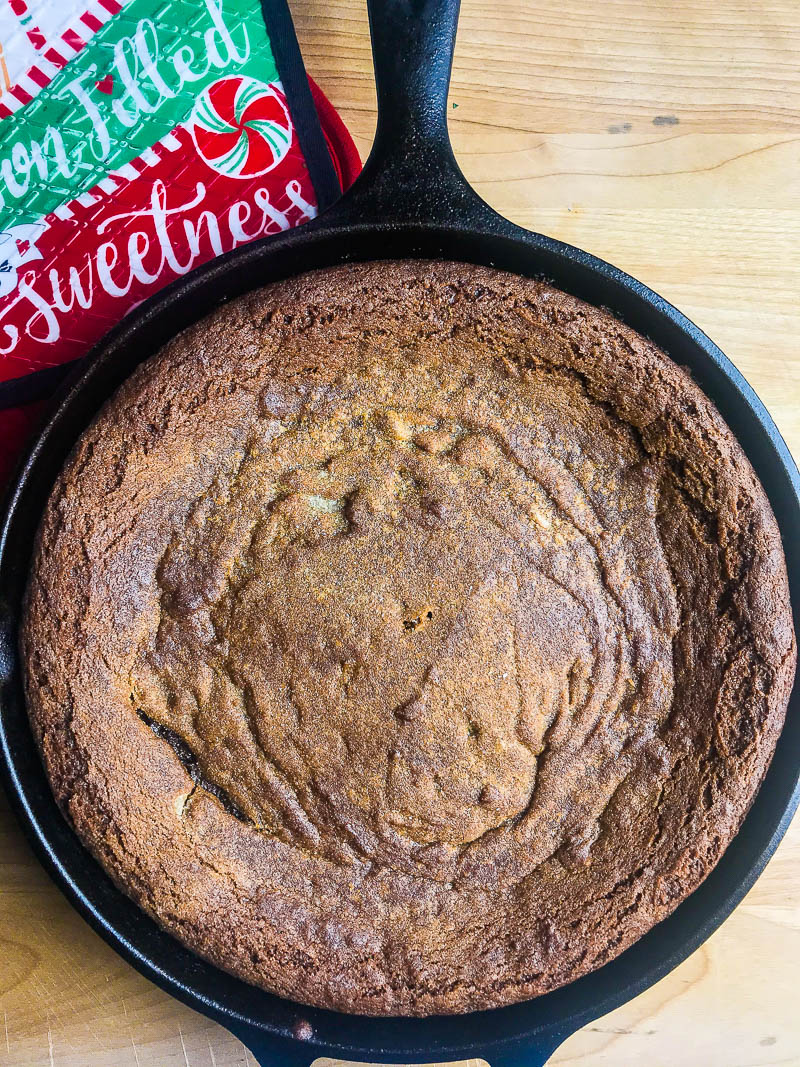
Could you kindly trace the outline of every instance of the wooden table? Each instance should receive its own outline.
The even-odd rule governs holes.
[[[796,454],[800,456],[800,360],[797,307],[800,290],[800,44],[796,0],[556,0],[463,0],[450,110],[454,148],[466,174],[490,203],[515,221],[584,247],[639,277],[683,310],[716,340],[755,386]],[[3,800],[0,809],[0,1064],[10,1067],[226,1067],[253,1062],[241,1045],[221,1028],[177,1003],[122,962],[73,912],[34,860]],[[550,1062],[585,1067],[745,1067],[800,1063],[800,826],[796,821],[762,878],[730,919],[695,955],[650,991],[569,1039]],[[291,0],[308,68],[339,108],[365,156],[376,121],[364,0]]]

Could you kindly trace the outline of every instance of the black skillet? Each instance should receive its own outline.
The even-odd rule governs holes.
[[[462,260],[545,278],[592,304],[605,306],[688,368],[720,410],[745,449],[768,494],[782,531],[794,604],[800,604],[800,476],[771,418],[740,374],[706,336],[674,308],[637,281],[584,252],[510,224],[479,199],[457,169],[446,132],[446,102],[459,0],[369,0],[379,106],[378,130],[372,155],[353,189],[319,219],[284,236],[236,250],[171,286],[131,315],[102,342],[68,388],[22,468],[11,491],[0,533],[0,749],[8,794],[39,856],[69,899],[104,938],[149,979],[238,1035],[263,1066],[306,1067],[320,1054],[360,1061],[415,1062],[483,1057],[494,1067],[539,1067],[570,1033],[650,986],[694,951],[732,911],[761,871],[783,835],[800,798],[800,701],[795,693],[773,763],[744,826],[708,879],[674,914],[604,968],[537,1000],[490,1012],[424,1019],[372,1019],[307,1008],[266,994],[231,977],[184,949],[120,893],[79,843],[55,806],[29,730],[18,674],[16,633],[34,534],[49,490],[71,446],[100,406],[141,360],[224,300],[274,280],[351,259],[426,257]]]

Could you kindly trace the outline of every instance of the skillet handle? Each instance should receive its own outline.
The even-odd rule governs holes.
[[[367,0],[377,93],[378,120],[373,155],[383,159],[410,160],[417,166],[430,154],[437,156],[450,148],[447,124],[447,98],[452,66],[460,0]]]
[[[321,1055],[325,1053],[303,1041],[293,1041],[258,1032],[247,1027],[228,1027],[245,1046],[260,1067],[309,1067]]]
[[[269,1035],[257,1033],[247,1028],[239,1028],[234,1031],[247,1047],[260,1067],[309,1067],[318,1057],[327,1055],[337,1059],[336,1050],[298,1040],[292,1042]],[[475,1050],[475,1055],[483,1055],[491,1067],[545,1067],[553,1053],[568,1035],[563,1033],[557,1036],[550,1035],[528,1042],[522,1050],[497,1054],[479,1049]],[[437,1054],[433,1051],[425,1056],[427,1063]]]
[[[410,225],[429,222],[444,223],[456,221],[464,226],[469,218],[495,214],[475,193],[464,178],[453,155],[447,127],[447,102],[460,0],[367,0],[377,92],[378,118],[374,145],[362,172],[349,192],[323,217],[329,221],[341,214],[341,222]]]
[[[486,1057],[490,1067],[545,1067],[556,1050],[565,1039],[567,1035],[563,1035],[558,1038],[539,1039],[534,1045],[531,1041],[523,1051],[494,1055],[490,1054]]]

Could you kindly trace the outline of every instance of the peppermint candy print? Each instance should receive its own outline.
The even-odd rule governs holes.
[[[269,85],[247,76],[232,76],[218,80],[203,90],[196,102],[189,123],[197,151],[209,166],[228,177],[250,178],[268,173],[284,158],[292,142],[292,124],[283,94],[278,85]]]

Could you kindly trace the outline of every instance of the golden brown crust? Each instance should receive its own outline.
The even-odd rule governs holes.
[[[458,263],[403,262],[346,266],[280,283],[224,307],[140,367],[82,437],[52,494],[39,536],[22,639],[30,714],[56,797],[83,840],[122,888],[187,945],[247,980],[300,1001],[366,1014],[458,1013],[518,1001],[570,981],[616,955],[674,908],[707,875],[739,827],[768,766],[783,720],[796,659],[780,536],[766,498],[740,448],[705,395],[662,352],[611,317],[541,283]]]

